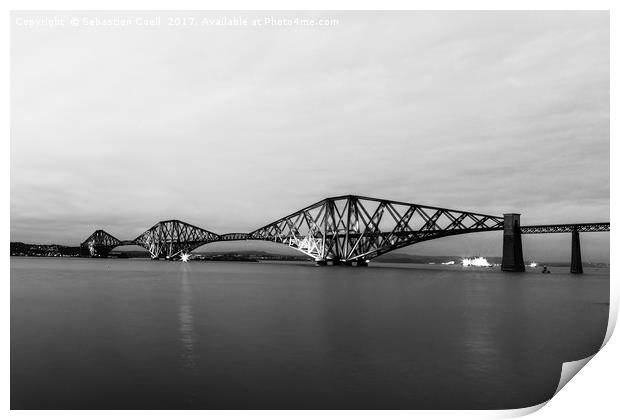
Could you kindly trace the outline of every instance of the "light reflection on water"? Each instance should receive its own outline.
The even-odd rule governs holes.
[[[216,262],[200,263],[44,258],[11,258],[11,408],[138,409],[192,408],[351,409],[516,408],[536,404],[551,396],[557,385],[562,362],[586,357],[598,349],[604,337],[609,308],[609,270],[592,270],[576,277],[559,267],[547,276],[537,272],[505,273],[494,270],[416,267],[315,267],[310,265]]]
[[[190,264],[182,264],[180,270],[181,275],[180,292],[180,300],[178,313],[179,327],[179,333],[182,346],[182,352],[181,357],[183,366],[193,373],[196,365],[194,354],[194,323],[192,305],[192,288],[188,273],[191,269]]]

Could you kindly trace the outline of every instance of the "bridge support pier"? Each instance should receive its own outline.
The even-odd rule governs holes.
[[[571,260],[571,273],[578,274],[582,274],[583,270],[581,256],[580,243],[579,232],[577,229],[573,229],[572,232]]]
[[[327,266],[327,261],[325,260],[315,260],[316,267],[317,266]]]
[[[342,262],[342,264],[348,266],[363,267],[367,267],[368,265],[368,263],[363,259],[359,259],[357,260],[348,260],[344,262]]]
[[[91,257],[90,250],[87,246],[81,245],[80,248],[80,256],[83,257]]]
[[[523,255],[521,238],[520,219],[520,214],[512,213],[504,214],[503,252],[501,269],[502,271],[521,272],[525,272],[525,267],[523,259]]]

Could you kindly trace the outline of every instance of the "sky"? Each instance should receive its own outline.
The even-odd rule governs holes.
[[[609,221],[610,172],[609,17],[607,12],[305,12],[43,13],[22,12],[11,15],[11,242],[78,244],[100,227],[120,239],[133,239],[158,221],[176,218],[218,233],[250,231],[331,195],[354,194],[490,214],[521,213],[522,225]],[[501,232],[444,238],[403,249],[412,254],[501,254]],[[524,237],[524,253],[528,259],[570,259],[570,234]],[[609,233],[582,234],[583,259],[609,262]],[[330,26],[301,26],[294,19],[335,19]],[[248,26],[215,25],[222,17],[247,19]],[[129,26],[87,25],[116,18],[131,21]],[[281,26],[266,23],[273,17],[290,19],[294,24]],[[139,26],[140,19],[160,16],[159,25]],[[50,28],[51,18],[65,22]]]

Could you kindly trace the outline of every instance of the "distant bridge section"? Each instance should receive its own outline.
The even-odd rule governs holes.
[[[520,215],[515,213],[504,214],[504,229],[502,267],[502,271],[511,271],[520,272],[525,271],[523,256],[521,235],[524,234],[572,233],[571,262],[571,273],[579,274],[583,273],[580,244],[580,240],[579,236],[580,232],[604,232],[610,230],[610,222],[598,223],[562,224],[520,226]]]
[[[593,223],[571,224],[536,225],[526,226],[521,226],[521,234],[536,234],[559,233],[572,233],[573,231],[582,232],[599,232],[610,231],[610,222],[605,223]]]
[[[571,273],[578,274],[583,273],[579,233],[582,232],[601,232],[610,231],[610,222],[605,223],[592,223],[570,224],[537,225],[529,226],[523,226],[520,228],[521,234],[537,234],[560,233],[572,233],[571,252]]]

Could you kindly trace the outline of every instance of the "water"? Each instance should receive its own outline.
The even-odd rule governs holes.
[[[497,270],[438,266],[376,265],[367,268],[345,267],[317,267],[300,264],[212,262],[174,262],[12,257],[11,266],[11,408],[116,409],[246,408],[311,409],[456,409],[517,408],[537,404],[551,397],[558,383],[562,362],[587,357],[599,348],[605,335],[609,306],[609,270],[590,269],[582,276],[569,275],[567,269],[553,268],[551,275],[504,273]]]

